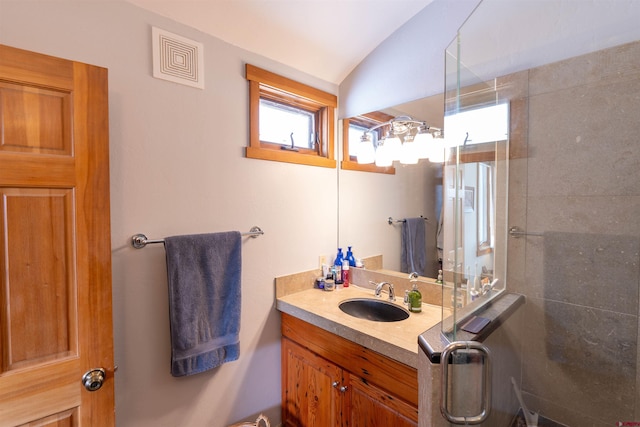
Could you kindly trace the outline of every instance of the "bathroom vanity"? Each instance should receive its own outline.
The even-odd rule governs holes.
[[[376,424],[402,427],[418,425],[418,336],[441,320],[442,307],[424,303],[422,313],[412,313],[407,319],[397,322],[377,322],[350,316],[339,309],[340,302],[348,299],[363,298],[386,300],[388,295],[376,298],[373,289],[354,286],[329,292],[312,288],[312,274],[307,277],[288,277],[290,283],[305,283],[302,289],[289,289],[276,279],[277,298],[276,305],[281,314],[282,324],[282,412],[284,426],[349,426],[370,425],[374,419]],[[404,290],[398,289],[396,304],[402,305]]]
[[[368,420],[374,420],[381,425],[404,427],[418,426],[418,378],[416,369],[289,315],[282,313],[282,381],[283,425],[288,426],[312,425],[321,426],[353,426],[366,425]]]

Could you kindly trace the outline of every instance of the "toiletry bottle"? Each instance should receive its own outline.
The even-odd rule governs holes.
[[[351,267],[356,267],[356,260],[354,256],[351,248],[353,247],[349,246],[348,249],[346,256],[347,261],[348,260],[350,268]]]
[[[479,296],[480,292],[480,285],[477,266],[476,262],[475,269],[475,274],[472,287],[470,291],[470,297],[471,301],[472,301],[476,300]]]
[[[342,248],[338,248],[337,256],[336,257],[334,261],[334,269],[335,267],[334,279],[336,283],[336,285],[342,284],[342,264],[344,257],[342,252]]]
[[[478,292],[475,288],[470,291],[470,297],[471,301],[475,301],[479,296],[479,290]]]
[[[350,283],[350,267],[348,259],[344,259],[342,263],[342,275],[343,287],[348,287]]]
[[[438,276],[436,282],[438,284],[443,284],[443,272],[442,270],[438,270]]]
[[[412,289],[408,294],[408,307],[409,311],[418,313],[422,311],[422,296],[420,292],[417,287],[417,281],[418,273],[411,273],[410,276],[412,285]]]
[[[335,288],[335,283],[333,279],[326,279],[324,285],[324,290],[327,291],[333,291]]]
[[[473,285],[473,289],[477,291],[481,290],[480,289],[480,281],[478,273],[477,264],[476,262],[475,273],[475,275]]]

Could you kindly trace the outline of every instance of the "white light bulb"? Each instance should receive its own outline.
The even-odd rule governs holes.
[[[396,136],[392,136],[385,139],[384,144],[388,151],[388,155],[392,161],[396,160],[400,160],[401,152],[401,143],[400,139]]]
[[[375,162],[376,166],[381,167],[387,167],[392,165],[393,160],[390,155],[388,148],[385,144],[379,144],[376,150],[375,157]]]
[[[425,159],[429,158],[432,142],[433,144],[433,137],[431,133],[426,132],[424,133],[419,133],[415,136],[414,140],[416,155],[419,159]]]
[[[372,143],[370,139],[366,139],[359,142],[357,153],[357,162],[360,164],[367,164],[374,163],[375,159],[375,150]]]
[[[410,141],[402,144],[401,148],[400,163],[403,164],[418,164],[417,145],[415,141]]]

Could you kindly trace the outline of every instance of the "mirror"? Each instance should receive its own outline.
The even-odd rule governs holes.
[[[423,217],[425,227],[426,265],[421,274],[434,280],[440,267],[440,257],[436,245],[441,203],[442,181],[442,164],[435,164],[423,159],[413,165],[403,165],[396,161],[391,168],[377,168],[374,164],[358,165],[353,152],[349,163],[349,155],[345,151],[339,174],[339,241],[352,246],[357,258],[382,255],[383,269],[401,272],[401,261],[402,219]],[[420,121],[425,121],[431,126],[441,128],[443,124],[443,94],[404,104],[341,121],[343,140],[343,146],[352,146],[359,143],[362,135],[362,118],[377,119],[379,123],[400,116],[407,116]],[[349,132],[348,127],[355,128],[354,124],[360,125],[359,132]],[[376,125],[374,120],[368,123],[370,128]]]
[[[497,278],[504,279],[504,263],[499,260],[506,252],[506,233],[500,233],[501,228],[506,230],[506,172],[509,110],[508,103],[497,102],[493,88],[475,83],[464,89],[454,112],[443,94],[411,102],[343,121],[343,146],[358,144],[363,130],[362,117],[377,117],[390,118],[406,116],[444,130],[447,160],[441,164],[425,159],[411,166],[393,162],[393,171],[369,169],[341,168],[339,180],[339,239],[350,242],[358,256],[382,255],[382,270],[409,273],[402,267],[403,248],[402,222],[405,218],[426,217],[425,251],[428,265],[421,273],[423,280],[435,282],[440,269],[444,271],[445,292],[442,298],[443,307],[462,307],[480,298],[492,283],[497,291],[504,288],[504,281],[493,282]],[[348,153],[345,148],[344,158],[356,164],[355,152]],[[496,275],[496,261],[500,270]]]

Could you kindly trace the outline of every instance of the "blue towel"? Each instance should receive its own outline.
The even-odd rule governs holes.
[[[401,271],[406,273],[417,272],[420,276],[425,276],[426,258],[426,230],[424,218],[408,218],[404,220],[402,227]]]
[[[240,288],[241,278],[241,234],[236,231],[217,233],[167,237],[165,243],[168,275],[171,342],[171,374],[177,377],[195,374],[217,367],[222,364],[239,358],[239,339],[241,300]]]

